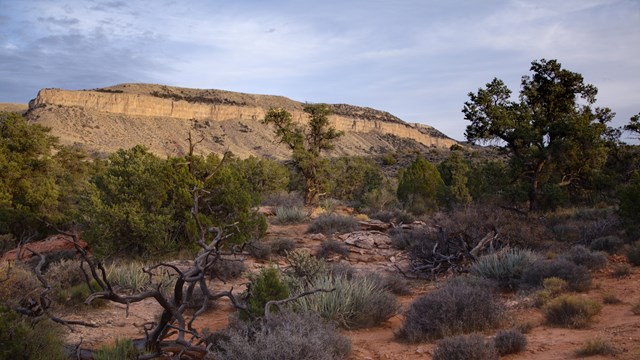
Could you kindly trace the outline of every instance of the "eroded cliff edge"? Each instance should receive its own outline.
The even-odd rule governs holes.
[[[203,139],[196,149],[198,153],[221,152],[229,150],[242,157],[253,155],[283,159],[289,157],[289,151],[282,145],[275,143],[271,128],[260,123],[270,107],[281,107],[290,111],[296,121],[304,121],[303,104],[284,97],[276,96],[246,94],[219,90],[203,90],[144,84],[122,84],[102,89],[74,91],[58,89],[42,89],[30,104],[29,119],[52,128],[52,132],[66,144],[78,144],[94,152],[110,152],[142,143],[157,155],[182,155],[188,146],[186,139],[190,130],[197,139]],[[398,143],[412,141],[421,146],[427,147],[448,148],[456,142],[433,128],[425,125],[409,124],[386,112],[343,104],[331,105],[334,114],[330,118],[333,125],[346,133],[338,143],[333,155],[367,155],[396,150]]]

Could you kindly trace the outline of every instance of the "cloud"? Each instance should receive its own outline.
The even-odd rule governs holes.
[[[79,20],[76,18],[66,18],[68,17],[60,18],[55,18],[51,16],[50,16],[46,18],[42,17],[38,17],[37,20],[44,23],[48,23],[60,26],[65,26],[74,25],[79,23]]]

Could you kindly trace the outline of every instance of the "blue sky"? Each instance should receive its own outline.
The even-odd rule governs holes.
[[[557,0],[549,1],[485,0],[307,1],[298,0],[124,1],[0,0],[0,102],[27,102],[42,88],[90,89],[126,82],[146,82],[188,87],[221,89],[251,93],[282,95],[299,101],[354,104],[388,111],[406,121],[432,125],[455,139],[463,140],[466,124],[461,111],[468,94],[498,76],[517,94],[521,76],[527,74],[532,59],[559,59],[565,68],[580,73],[599,89],[598,105],[611,107],[618,114],[614,125],[622,125],[634,114],[640,112],[640,0]]]

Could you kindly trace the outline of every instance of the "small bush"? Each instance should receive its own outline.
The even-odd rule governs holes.
[[[260,273],[251,277],[247,292],[248,292],[247,309],[251,316],[260,317],[264,316],[264,308],[267,303],[272,300],[280,300],[289,297],[289,288],[281,279],[280,272],[275,268],[269,267],[260,271]],[[243,316],[246,318],[249,316]]]
[[[247,271],[247,267],[244,262],[238,259],[230,259],[222,258],[213,265],[209,271],[209,275],[213,278],[221,279],[222,281],[226,281],[238,278],[246,271]]]
[[[606,293],[604,294],[603,295],[603,303],[606,304],[619,304],[622,302],[617,296],[617,295],[610,293]]]
[[[317,360],[333,360],[346,359],[351,351],[351,344],[348,338],[341,334],[332,324],[312,313],[301,313],[281,312],[261,321],[252,323],[246,322],[232,321],[227,329],[211,335],[208,340],[213,347],[215,359],[230,360],[263,359],[296,360],[300,359]]]
[[[586,357],[600,355],[604,356],[613,355],[617,354],[617,349],[607,341],[602,339],[592,339],[594,340],[589,340],[580,348],[575,352],[576,356],[582,357]]]
[[[390,223],[394,218],[394,214],[392,211],[384,210],[379,210],[368,215],[372,219],[376,219],[386,223]]]
[[[347,262],[337,262],[329,264],[329,268],[328,270],[331,275],[335,277],[344,277],[348,279],[352,279],[356,274],[356,269]]]
[[[625,242],[620,238],[611,234],[610,236],[606,236],[598,238],[592,241],[590,245],[590,249],[594,251],[604,251],[610,254],[614,254],[622,248]]]
[[[621,263],[623,264],[617,264],[613,266],[612,271],[612,276],[616,277],[617,278],[621,278],[629,276],[632,272],[632,266],[626,263]]]
[[[630,263],[635,266],[640,266],[640,241],[636,242],[630,246],[626,252],[626,256],[629,262]]]
[[[272,252],[276,254],[281,256],[285,256],[287,252],[290,252],[294,250],[296,246],[296,241],[292,239],[286,238],[280,238],[271,242],[270,246]]]
[[[92,355],[95,360],[133,360],[137,359],[140,354],[140,350],[136,349],[131,339],[117,339],[114,345],[110,345],[103,346]]]
[[[331,292],[322,292],[301,298],[296,303],[296,309],[303,311],[312,311],[327,319],[333,320],[345,328],[364,328],[374,326],[386,320],[395,314],[399,308],[396,298],[376,281],[366,276],[356,276],[350,279],[342,276],[334,276],[330,274],[323,274],[313,280],[310,288],[317,289],[336,289]],[[309,289],[301,288],[299,292]]]
[[[334,233],[348,233],[359,229],[359,224],[354,218],[347,216],[336,215],[322,214],[311,223],[307,229],[307,233],[322,233],[326,235],[330,235]]]
[[[508,249],[480,257],[471,267],[471,273],[477,276],[497,281],[503,289],[514,289],[519,283],[525,269],[530,266],[540,258],[537,254],[529,250],[513,249]]]
[[[280,224],[291,224],[300,223],[306,220],[308,215],[303,207],[277,207],[275,211],[276,216],[274,221]]]
[[[502,330],[498,331],[494,339],[494,345],[497,351],[500,356],[522,352],[526,348],[527,340],[520,330],[516,329],[512,329],[508,330]]]
[[[638,301],[632,306],[631,310],[634,315],[640,315],[640,301]]]
[[[416,342],[435,339],[458,334],[484,330],[498,326],[502,319],[505,309],[498,297],[489,286],[480,282],[473,282],[458,280],[446,284],[442,287],[415,300],[406,312],[404,322],[397,335],[402,339],[412,342]]]
[[[546,320],[551,324],[572,328],[581,328],[586,326],[593,316],[597,315],[601,311],[602,305],[592,300],[584,298],[568,295],[564,295],[552,300],[545,306],[544,311]]]
[[[315,277],[329,273],[329,267],[323,259],[319,259],[313,256],[307,251],[294,251],[287,254],[287,261],[290,265],[287,270],[287,274],[294,278],[303,279],[307,282],[312,281]]]
[[[483,336],[479,334],[473,334],[469,335],[463,335],[445,338],[439,341],[438,342],[433,355],[433,360],[496,360],[499,358],[495,348],[491,343],[485,341]]]
[[[152,276],[148,273],[144,271],[146,266],[143,262],[132,261],[134,262],[114,263],[107,267],[107,276],[113,285],[118,286],[133,293],[140,292],[159,285],[164,289],[172,288],[175,280],[168,269],[160,267],[156,268],[150,272]]]
[[[591,277],[586,267],[577,265],[565,259],[555,259],[553,260],[538,260],[529,267],[524,270],[520,284],[525,287],[537,287],[542,286],[545,278],[556,277],[565,280],[568,284],[569,290],[576,291],[585,291],[589,289],[591,285]]]
[[[349,249],[347,245],[342,242],[333,239],[323,240],[318,251],[316,255],[317,257],[327,259],[331,254],[336,254],[345,257],[349,257]]]
[[[537,307],[541,307],[545,305],[552,299],[558,296],[562,293],[567,290],[567,283],[565,280],[555,277],[553,277],[544,279],[543,284],[543,290],[540,290],[534,293],[534,305]]]
[[[15,308],[23,305],[30,299],[38,299],[40,292],[44,290],[41,284],[37,279],[33,271],[25,265],[20,263],[10,265],[4,264],[0,265],[0,280],[4,280],[0,282],[0,304],[4,304],[10,308]]]
[[[379,282],[380,286],[386,289],[392,293],[396,295],[408,295],[412,293],[411,288],[406,278],[396,273],[392,273],[385,276],[381,276],[376,273],[368,273],[366,276],[372,277],[375,281]]]
[[[405,250],[410,249],[417,244],[425,244],[426,247],[433,247],[434,244],[433,239],[433,234],[428,228],[405,230],[399,227],[389,231],[392,247],[399,250]]]
[[[561,255],[560,257],[568,260],[578,265],[584,266],[591,270],[598,269],[605,267],[608,263],[608,261],[606,253],[600,251],[594,252],[581,245],[574,246],[568,251]]]
[[[0,304],[0,343],[2,347],[0,351],[0,358],[5,359],[30,359],[34,360],[63,359],[68,359],[64,352],[63,344],[63,340],[61,336],[62,332],[55,324],[47,319],[34,323],[29,319],[24,318],[12,310],[9,309]]]
[[[81,268],[81,261],[77,260],[63,260],[50,265],[47,271],[44,275],[50,285],[55,289],[62,289],[77,285],[85,282],[85,278]]]
[[[290,207],[288,208],[296,207],[300,208],[304,206],[304,200],[303,196],[299,193],[295,192],[278,192],[276,193],[271,193],[264,197],[262,204],[267,206],[284,207]]]
[[[245,250],[253,257],[258,260],[268,260],[271,255],[271,247],[270,245],[260,241],[253,241],[245,244]]]

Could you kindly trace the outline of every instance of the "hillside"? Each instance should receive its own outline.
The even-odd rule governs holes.
[[[43,89],[29,105],[28,120],[53,128],[52,133],[60,138],[63,144],[77,144],[94,153],[109,153],[121,148],[128,148],[138,144],[143,144],[156,154],[163,156],[184,154],[188,149],[187,136],[191,130],[194,140],[202,139],[195,151],[199,153],[221,153],[228,150],[243,158],[253,155],[284,159],[290,155],[285,146],[276,143],[272,129],[260,122],[270,107],[282,107],[291,112],[295,121],[304,121],[303,103],[279,96],[245,94],[220,90],[206,90],[181,88],[147,84],[121,84],[101,89],[75,91],[56,89]],[[397,150],[401,147],[412,147],[419,151],[428,148],[448,148],[457,142],[430,126],[418,124],[409,124],[388,113],[374,109],[343,104],[332,104],[331,122],[337,129],[345,132],[331,155],[374,155]]]

